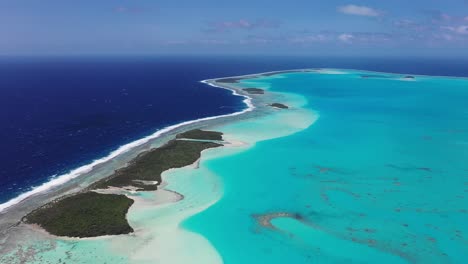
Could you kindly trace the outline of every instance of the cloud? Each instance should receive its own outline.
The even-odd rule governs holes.
[[[341,34],[338,37],[339,40],[346,43],[352,43],[350,42],[354,39],[354,35],[345,33]]]
[[[209,28],[204,31],[211,32],[228,32],[234,30],[251,30],[261,28],[277,28],[281,25],[279,21],[269,20],[262,19],[253,21],[245,19],[241,19],[236,21],[225,21],[210,23]]]
[[[419,45],[424,44],[432,46],[440,46],[449,44],[454,45],[463,44],[468,42],[468,22],[466,16],[461,16],[448,13],[438,10],[430,10],[428,11],[424,11],[425,16],[418,19],[416,18],[406,19],[402,18],[389,20],[394,28],[390,37],[391,41],[397,38],[399,43],[418,43]]]
[[[449,24],[460,23],[460,24],[468,22],[468,16],[459,16],[445,13],[439,10],[431,10],[433,11],[429,11],[425,12],[430,16],[432,24]]]
[[[447,26],[441,27],[441,28],[452,32],[457,34],[464,35],[468,35],[468,25],[461,25],[459,26]]]
[[[346,6],[342,6],[338,7],[338,11],[345,14],[352,15],[364,16],[373,17],[377,17],[381,15],[381,12],[378,11],[370,7],[365,6],[351,5],[344,5]]]

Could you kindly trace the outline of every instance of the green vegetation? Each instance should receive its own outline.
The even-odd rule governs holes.
[[[211,142],[171,140],[166,144],[161,147],[142,153],[136,158],[126,167],[115,171],[115,173],[109,177],[98,182],[91,186],[91,189],[99,189],[106,188],[111,186],[116,187],[125,187],[132,186],[137,187],[139,191],[147,191],[156,190],[161,181],[161,173],[169,169],[183,167],[194,163],[201,155],[201,151],[210,148],[222,146],[223,145]],[[176,138],[180,138],[216,140],[222,140],[222,133],[214,131],[205,131],[197,129],[176,135]]]
[[[286,109],[290,108],[286,105],[279,103],[273,103],[269,105],[269,106],[282,109]]]
[[[233,77],[235,78],[229,78],[217,79],[216,82],[225,83],[237,83],[244,78],[237,78]]]
[[[52,202],[30,213],[23,219],[26,223],[37,224],[50,233],[58,236],[81,237],[93,237],[105,235],[112,235],[125,234],[133,232],[126,219],[126,213],[134,201],[123,195],[97,193],[89,190],[106,188],[111,186],[118,187],[127,187],[132,186],[142,191],[156,190],[161,181],[161,173],[172,168],[179,168],[192,164],[199,159],[203,150],[210,148],[218,147],[223,145],[207,141],[173,140],[160,147],[141,154],[131,162],[129,166],[115,171],[113,175],[94,184],[88,188],[88,192],[84,192]],[[177,138],[222,140],[222,133],[212,131],[192,130],[178,135]]]
[[[176,138],[192,139],[205,140],[222,140],[222,137],[223,133],[214,131],[205,131],[198,129],[194,129],[177,135]]]
[[[172,140],[165,145],[142,154],[133,161],[130,165],[115,172],[114,175],[95,184],[93,188],[122,187],[132,186],[137,187],[139,191],[147,191],[156,190],[161,181],[161,173],[169,169],[183,167],[194,163],[201,155],[201,151],[210,148],[222,146],[223,145],[210,142],[190,141]],[[157,180],[157,184],[146,184],[145,181],[153,182]]]
[[[250,94],[264,94],[264,90],[259,88],[244,88],[243,90]]]
[[[25,217],[25,222],[33,224],[38,224],[50,233],[58,236],[79,237],[93,237],[105,235],[114,235],[131,233],[133,230],[126,220],[126,214],[129,208],[133,204],[132,200],[123,195],[105,194],[101,194],[93,192],[84,192],[48,204],[32,212]]]

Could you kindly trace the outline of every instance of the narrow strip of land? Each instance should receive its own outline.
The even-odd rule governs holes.
[[[213,131],[193,130],[178,135],[175,137],[183,140],[174,139],[162,146],[141,154],[126,167],[116,170],[114,174],[90,186],[87,190],[74,195],[58,199],[39,208],[24,217],[23,222],[31,224],[37,224],[51,234],[59,236],[76,237],[93,237],[105,235],[112,235],[127,234],[133,231],[126,218],[127,212],[134,201],[124,195],[99,193],[95,190],[113,187],[125,189],[135,189],[139,191],[149,191],[156,190],[162,181],[161,176],[162,172],[174,168],[180,168],[194,163],[199,159],[203,150],[222,146],[222,144],[213,142],[222,140],[222,133]]]

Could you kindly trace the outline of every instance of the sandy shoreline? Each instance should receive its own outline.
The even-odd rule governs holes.
[[[162,145],[174,137],[178,133],[191,129],[198,128],[217,127],[235,121],[261,116],[268,115],[271,110],[266,104],[271,98],[272,94],[259,97],[249,95],[240,88],[232,84],[216,83],[221,78],[202,81],[207,84],[219,88],[228,89],[232,91],[234,95],[244,96],[247,107],[245,110],[231,114],[206,118],[184,122],[156,132],[155,134],[160,133],[154,138],[146,138],[138,140],[138,145],[133,142],[127,145],[135,144],[130,149],[122,150],[122,147],[117,150],[118,154],[114,155],[103,162],[92,165],[90,170],[70,179],[62,184],[56,186],[52,186],[44,191],[36,193],[7,208],[0,212],[0,253],[7,252],[14,246],[15,242],[21,240],[25,235],[29,235],[32,231],[38,238],[43,238],[56,239],[48,234],[33,227],[18,223],[24,215],[43,204],[54,200],[62,196],[72,194],[80,191],[84,189],[93,182],[108,176],[116,169],[123,167],[130,161],[140,153]],[[159,203],[152,202],[150,206],[157,206],[180,201],[182,198],[169,189],[162,187],[160,192]],[[131,210],[135,210],[145,206],[143,201],[136,196],[128,196],[136,201]],[[246,143],[238,141],[231,141],[224,148],[247,147]],[[254,78],[263,74],[245,75],[245,79]],[[198,167],[199,160],[193,165]],[[171,173],[169,170],[163,173]]]
[[[129,143],[122,146],[113,151],[107,156],[96,160],[91,163],[72,170],[69,173],[55,177],[49,181],[0,205],[0,230],[4,229],[3,218],[8,212],[17,210],[21,208],[21,204],[26,203],[33,198],[41,199],[41,196],[48,193],[60,192],[64,194],[76,191],[72,186],[67,186],[75,180],[80,181],[84,184],[88,184],[87,179],[95,181],[90,174],[96,175],[100,173],[99,169],[120,159],[124,160],[126,155],[130,156],[130,160],[143,151],[161,145],[166,142],[179,132],[195,128],[200,128],[219,124],[229,122],[229,120],[252,111],[256,108],[256,104],[252,102],[253,99],[250,94],[232,84],[226,83],[217,83],[216,80],[220,80],[225,78],[217,78],[200,81],[213,87],[230,90],[236,96],[243,96],[247,108],[241,111],[229,114],[202,118],[194,120],[190,120],[163,128],[148,136]],[[312,69],[296,69],[298,70],[276,71],[230,77],[239,79],[251,79],[259,77],[271,76],[275,74],[311,71],[317,71]],[[119,166],[113,166],[114,170],[125,166],[126,163]],[[102,179],[102,176],[95,178]]]
[[[230,114],[203,118],[184,122],[167,127],[157,131],[153,134],[120,147],[105,157],[96,160],[89,164],[73,170],[69,173],[57,177],[7,202],[0,205],[0,235],[4,229],[16,224],[21,217],[16,213],[20,210],[23,215],[42,204],[49,202],[61,196],[76,192],[83,189],[87,185],[99,179],[106,177],[106,174],[110,175],[116,169],[123,167],[130,161],[140,153],[152,148],[160,146],[171,139],[180,132],[195,128],[202,128],[214,124],[220,119],[229,119],[250,112],[255,108],[251,102],[251,98],[241,90],[234,87],[223,87],[215,85],[213,80],[206,80],[202,82],[214,87],[231,90],[234,95],[244,96],[247,108],[241,111]],[[229,120],[220,120],[220,122],[226,122]],[[15,217],[18,220],[14,221]],[[10,218],[11,220],[5,219]]]
[[[96,160],[91,163],[75,169],[66,174],[58,176],[47,182],[0,205],[0,232],[8,225],[4,223],[3,219],[8,212],[22,210],[23,206],[31,209],[32,207],[25,205],[33,198],[41,200],[41,204],[51,200],[49,196],[55,196],[54,200],[60,193],[65,194],[75,192],[83,186],[105,177],[100,174],[111,174],[113,170],[123,167],[133,158],[138,154],[144,151],[161,145],[171,139],[175,134],[189,129],[206,127],[228,122],[238,116],[244,115],[254,110],[258,102],[252,102],[253,99],[250,94],[237,87],[232,83],[218,83],[215,81],[229,78],[241,80],[244,79],[254,79],[260,77],[269,77],[276,74],[300,72],[312,72],[326,74],[339,74],[340,69],[295,69],[291,70],[274,71],[252,74],[211,79],[200,81],[213,87],[225,89],[232,91],[233,95],[244,97],[247,108],[241,111],[229,114],[209,117],[187,121],[163,128],[148,136],[129,143],[122,146],[113,151],[107,156]],[[40,203],[36,203],[33,207],[37,207]],[[117,162],[114,166],[107,166]],[[373,72],[360,70],[360,72]]]
[[[296,255],[296,242],[304,242],[304,263],[310,262],[309,253],[318,259],[355,259],[362,262],[389,258],[390,263],[404,263],[406,256],[427,256],[429,260],[441,262],[458,253],[442,247],[444,233],[452,235],[452,230],[433,231],[411,220],[419,211],[409,212],[410,204],[402,203],[397,199],[382,199],[386,197],[398,198],[399,193],[388,197],[387,188],[395,191],[397,185],[372,175],[361,178],[361,171],[351,172],[354,168],[342,163],[328,163],[328,160],[340,159],[333,150],[322,160],[314,160],[327,153],[326,148],[314,144],[322,138],[308,134],[311,130],[322,129],[328,134],[329,129],[322,127],[329,117],[324,110],[324,122],[307,130],[320,116],[308,105],[308,100],[317,105],[323,103],[314,97],[294,93],[294,89],[284,89],[296,85],[294,75],[247,75],[261,78],[230,83],[217,84],[216,79],[203,81],[210,85],[232,90],[249,98],[254,109],[239,115],[193,124],[181,131],[196,128],[223,132],[224,146],[203,151],[201,157],[189,166],[163,171],[159,190],[148,192],[111,188],[102,192],[124,194],[135,201],[127,213],[127,220],[134,229],[132,234],[81,239],[54,237],[35,227],[22,224],[14,227],[4,236],[0,232],[0,263],[192,263],[215,263],[230,262],[234,259],[255,260],[266,263],[284,259],[300,263],[301,256]],[[366,77],[363,71],[348,72],[337,69],[310,69],[322,78],[362,80],[381,76]],[[130,151],[109,161],[110,165],[103,164],[101,177],[113,168],[125,165],[137,152]],[[422,212],[433,226],[445,226],[437,217],[449,215],[445,212],[465,205],[456,203],[440,211]],[[289,186],[290,194],[282,190],[283,203],[269,196],[278,184],[283,188]],[[165,144],[175,133],[159,138],[139,151]],[[246,87],[257,87],[266,91],[263,95],[243,94]],[[364,203],[374,203],[380,193],[379,205],[385,203],[383,210],[372,215],[375,209],[373,204],[367,208]],[[302,159],[287,159],[304,148],[306,139],[311,149],[300,154]],[[393,85],[410,85],[400,82],[402,74],[389,77]],[[388,209],[388,216],[398,220],[384,221],[385,228],[379,215]],[[84,188],[93,178],[80,178],[76,185]],[[284,103],[289,109],[277,109],[271,106],[272,102]],[[454,236],[466,232],[460,223]],[[282,244],[270,243],[271,238],[277,235]],[[288,136],[301,131],[289,139],[266,141]],[[295,243],[292,252],[284,246],[288,243]],[[423,179],[433,170],[421,170]],[[431,78],[418,78],[414,79],[422,84]],[[446,245],[462,246],[461,240]],[[412,181],[406,181],[402,188],[407,188]],[[308,74],[300,74],[298,78],[309,78]],[[428,235],[417,234],[418,230],[424,230]],[[273,92],[271,86],[284,92]],[[252,241],[251,246],[244,245],[245,241]],[[418,165],[409,169],[426,168]],[[406,258],[414,263],[417,258]],[[349,74],[344,76],[330,76],[336,74]],[[291,176],[283,182],[283,176]],[[323,141],[335,139],[325,137]],[[284,248],[289,254],[281,253]],[[400,251],[402,241],[404,250]]]

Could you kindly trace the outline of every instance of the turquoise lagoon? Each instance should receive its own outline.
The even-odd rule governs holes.
[[[468,263],[468,79],[419,76],[409,78],[399,75],[346,70],[325,70],[317,73],[291,73],[243,80],[240,86],[265,88],[273,92],[300,94],[307,102],[303,107],[319,114],[318,120],[306,129],[288,136],[260,141],[247,150],[204,162],[206,167],[221,178],[224,188],[223,197],[208,209],[186,220],[182,226],[202,235],[210,241],[225,263],[454,263]],[[240,122],[221,128],[224,132],[241,136],[247,132],[260,135],[276,129],[267,125],[255,126]],[[260,225],[258,216],[273,216],[282,214],[292,217],[272,217],[271,226]]]
[[[232,147],[205,150],[198,165],[164,172],[165,190],[147,193],[126,193],[137,202],[129,209],[128,220],[135,230],[135,234],[79,240],[56,238],[28,229],[24,230],[24,239],[10,254],[0,257],[0,263],[253,263],[392,263],[468,263],[468,79],[458,78],[419,76],[408,78],[402,75],[346,70],[319,70],[311,72],[286,73],[241,80],[240,87],[259,87],[268,90],[261,104],[271,99],[292,106],[287,111],[260,106],[255,118],[245,118],[229,123],[223,123],[211,128],[224,132]],[[185,199],[179,200],[171,191],[181,194]]]

